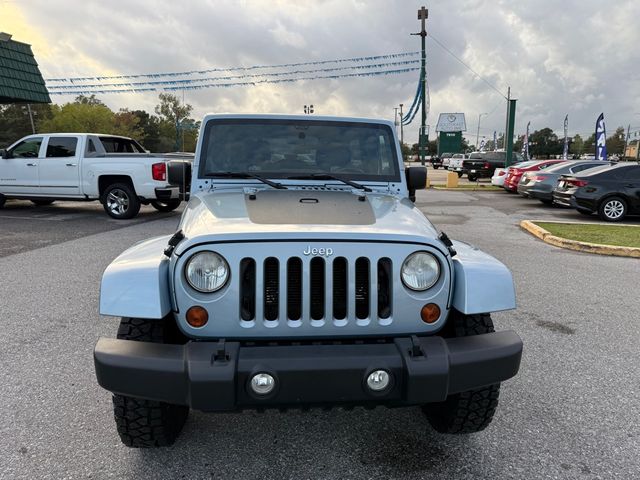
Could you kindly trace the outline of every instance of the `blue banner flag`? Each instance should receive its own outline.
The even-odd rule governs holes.
[[[569,147],[568,138],[568,113],[565,117],[564,124],[564,140],[563,157],[562,157],[564,160],[568,160],[568,151]]]
[[[529,134],[530,122],[527,123],[527,124],[525,136],[523,140],[522,152],[521,152],[525,161],[529,160]]]
[[[597,120],[596,125],[596,130],[595,134],[596,138],[596,151],[595,160],[607,161],[606,136],[606,132],[604,119],[604,115],[605,114],[601,113]]]

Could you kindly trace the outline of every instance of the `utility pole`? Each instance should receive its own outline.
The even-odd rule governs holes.
[[[421,20],[421,29],[420,33],[421,39],[421,109],[422,107],[421,123],[419,135],[419,148],[421,165],[424,166],[426,158],[426,151],[428,142],[426,130],[426,46],[426,38],[427,34],[426,29],[426,20],[428,17],[428,10],[423,5],[418,12],[418,19]]]
[[[479,151],[479,136],[481,117],[484,115],[488,115],[488,113],[480,113],[478,117],[477,133],[476,138],[476,151]]]
[[[629,145],[630,128],[630,124],[629,124],[627,129],[627,133],[625,137],[625,144],[623,152],[623,158],[626,157],[628,145]]]
[[[27,108],[29,116],[32,129],[32,133],[35,134],[36,132],[33,117],[32,111],[30,105],[31,104],[27,104]]]
[[[403,124],[402,120],[403,116],[403,103],[399,104],[400,114],[400,135],[401,145],[403,145]]]

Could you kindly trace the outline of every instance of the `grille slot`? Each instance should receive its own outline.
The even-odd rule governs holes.
[[[241,259],[239,276],[240,280],[240,315],[242,320],[249,321],[255,319],[255,306],[256,284],[256,278],[255,261],[250,258]]]
[[[333,317],[338,320],[346,319],[347,314],[347,290],[348,286],[347,277],[347,260],[343,257],[337,257],[333,263]]]
[[[265,260],[264,265],[264,318],[271,321],[278,319],[279,299],[279,262],[277,258],[270,257]]]
[[[386,319],[390,317],[392,312],[392,264],[390,258],[383,258],[378,261],[377,282],[378,280],[378,300],[377,305],[379,318]]]
[[[356,317],[359,319],[364,319],[369,317],[369,290],[370,284],[369,265],[369,261],[366,257],[361,257],[356,260],[355,267],[355,307]]]
[[[300,258],[294,257],[288,260],[287,265],[287,317],[291,320],[298,320],[301,318],[302,310],[302,262]]]
[[[325,260],[319,257],[314,257],[310,263],[310,317],[314,320],[319,320],[324,318],[325,288]]]

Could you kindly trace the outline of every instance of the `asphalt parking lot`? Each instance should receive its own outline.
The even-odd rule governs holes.
[[[0,413],[0,479],[118,478],[187,478],[307,479],[532,478],[621,479],[638,478],[640,470],[640,330],[637,286],[640,282],[640,263],[634,259],[598,256],[564,250],[543,243],[517,228],[518,221],[527,218],[585,220],[575,212],[550,208],[503,192],[418,191],[417,204],[437,226],[454,238],[472,243],[503,261],[514,272],[519,309],[493,315],[498,329],[515,329],[524,340],[525,350],[520,374],[503,385],[498,412],[491,426],[482,433],[458,437],[440,435],[431,430],[419,409],[289,412],[252,413],[208,415],[193,411],[179,440],[172,449],[134,450],[121,446],[112,417],[110,395],[96,384],[91,350],[99,336],[115,336],[118,320],[97,315],[101,272],[119,252],[141,239],[174,232],[181,211],[162,215],[147,207],[135,221],[111,221],[97,204],[57,203],[49,207],[33,207],[27,202],[10,202],[0,213],[0,307],[2,326],[0,337]]]

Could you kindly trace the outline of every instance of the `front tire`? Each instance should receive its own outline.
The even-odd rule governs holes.
[[[463,176],[463,172],[459,172],[461,171],[457,172],[458,178],[461,178]]]
[[[472,174],[468,174],[468,180],[472,182],[474,182],[478,179],[477,175]]]
[[[443,402],[428,404],[422,407],[431,426],[439,433],[460,434],[475,433],[483,430],[491,423],[498,404],[500,383],[451,395]],[[494,332],[494,326],[489,314],[466,315],[454,310],[445,327],[445,337],[463,337]]]
[[[103,206],[107,214],[114,219],[130,219],[136,216],[140,209],[140,202],[132,186],[124,183],[117,183],[108,186],[103,193]]]
[[[175,442],[181,431],[188,416],[189,410],[187,406],[177,405],[114,394],[113,399],[114,416],[118,433],[123,444],[129,447],[138,448],[149,448],[169,446]],[[162,320],[148,319],[122,318],[117,336],[118,339],[156,343],[184,343],[185,339],[179,332],[173,318],[169,315]]]
[[[601,204],[598,210],[598,213],[601,219],[610,222],[616,222],[622,220],[626,216],[627,208],[626,202],[621,197],[611,197],[604,200]]]
[[[161,212],[170,212],[178,208],[181,202],[181,199],[171,199],[164,201],[157,200],[155,201],[151,201],[151,205],[157,210]]]

